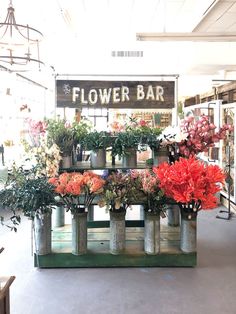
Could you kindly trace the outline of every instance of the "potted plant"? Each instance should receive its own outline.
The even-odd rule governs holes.
[[[165,212],[166,206],[165,204],[167,199],[159,186],[159,182],[157,176],[153,173],[151,169],[147,169],[143,170],[133,170],[131,173],[134,179],[137,191],[139,191],[143,203],[145,213],[144,224],[144,251],[148,254],[158,254],[160,251],[160,216],[165,217]]]
[[[113,126],[115,138],[112,145],[112,155],[114,156],[118,155],[119,157],[123,159],[123,166],[129,168],[136,167],[137,161],[137,154],[136,156],[137,151],[141,151],[146,150],[148,145],[152,142],[156,141],[157,137],[161,132],[161,129],[156,127],[151,127],[146,121],[142,120],[138,120],[135,118],[129,118],[129,121],[123,126],[118,125],[113,123]]]
[[[131,168],[136,167],[137,163],[137,154],[139,143],[139,137],[136,133],[131,130],[127,130],[127,131],[120,132],[116,134],[114,140],[112,144],[112,156],[116,156],[116,155],[120,158],[122,158],[122,162],[123,166],[127,168]]]
[[[76,154],[76,158],[78,161],[82,161],[82,156],[84,148],[83,146],[84,140],[84,139],[88,134],[91,130],[91,125],[90,121],[89,121],[85,119],[79,121],[74,120],[72,124],[73,135],[74,141],[74,149]]]
[[[162,129],[158,127],[154,127],[150,126],[149,122],[146,121],[142,119],[139,120],[133,119],[133,123],[131,128],[132,128],[139,138],[140,145],[148,145],[152,142],[150,141],[157,141],[157,136],[161,135]]]
[[[74,144],[74,135],[73,130],[71,126],[67,121],[58,119],[47,119],[46,122],[46,132],[48,141],[50,145],[54,144],[55,143],[59,148],[61,153],[62,159],[62,168],[70,168],[72,163],[72,152]]]
[[[86,171],[82,174],[73,172],[71,173],[64,172],[58,177],[52,178],[48,181],[54,185],[55,192],[59,197],[59,202],[65,205],[67,210],[70,210],[72,215],[72,254],[77,255],[85,254],[87,250],[87,216],[88,210],[95,196],[99,196],[103,191],[103,187],[105,182],[100,176],[90,171]]]
[[[224,182],[225,176],[222,170],[218,165],[207,165],[193,157],[188,159],[180,157],[180,159],[173,164],[163,163],[157,167],[153,167],[153,171],[156,175],[160,183],[159,184],[166,196],[171,198],[178,203],[181,211],[181,240],[180,247],[183,252],[192,252],[196,251],[196,220],[198,211],[205,209],[211,209],[217,207],[217,199],[215,195],[217,192],[221,190],[221,184]]]
[[[125,247],[125,220],[126,210],[130,205],[135,196],[135,187],[133,179],[129,173],[125,173],[120,171],[116,171],[111,173],[107,176],[103,194],[99,202],[100,207],[106,206],[109,211],[110,217],[110,252],[113,254],[119,254],[124,251]]]
[[[49,183],[47,177],[43,176],[39,177],[35,175],[36,171],[35,168],[29,170],[25,170],[21,167],[13,167],[11,175],[5,189],[0,192],[0,203],[16,212],[22,211],[23,215],[28,217],[32,220],[33,224],[35,239],[35,244],[36,254],[41,255],[47,254],[51,252],[51,215],[52,207],[55,203],[54,196],[54,186]]]
[[[81,142],[85,150],[91,151],[90,155],[91,161],[91,167],[96,168],[102,168],[105,166],[106,162],[106,149],[110,144],[110,137],[108,133],[104,131],[98,131],[94,130],[93,132],[89,132],[83,139],[82,142]]]

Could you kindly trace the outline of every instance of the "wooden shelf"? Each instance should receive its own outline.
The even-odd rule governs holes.
[[[161,249],[159,255],[147,255],[143,249],[143,235],[144,231],[143,227],[126,227],[126,248],[123,254],[117,255],[112,255],[109,251],[109,228],[101,226],[108,226],[110,221],[104,222],[97,221],[93,227],[97,224],[98,228],[88,228],[88,250],[87,254],[78,256],[71,254],[71,225],[66,225],[62,227],[54,229],[52,235],[52,253],[47,255],[34,255],[34,266],[44,268],[55,267],[59,268],[70,267],[150,267],[165,267],[169,266],[176,267],[196,267],[197,253],[184,253],[180,251],[179,227],[172,227],[165,225],[161,225]],[[134,226],[135,222],[139,225],[143,225],[143,221],[126,221],[126,226]]]
[[[90,164],[90,162],[82,161],[84,162],[77,162],[77,165],[73,166],[69,168],[61,168],[60,171],[64,171],[71,172],[75,171],[94,170],[119,170],[117,169],[124,170],[128,170],[132,168],[128,167],[124,167],[121,162],[116,162],[115,166],[114,164],[113,166],[111,162],[106,163],[105,167],[100,167],[92,168]],[[137,166],[133,168],[135,169],[144,169],[148,167],[146,163],[144,162],[140,162],[142,163],[137,163]]]

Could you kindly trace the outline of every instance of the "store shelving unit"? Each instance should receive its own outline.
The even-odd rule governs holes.
[[[192,267],[196,266],[197,260],[197,253],[183,253],[180,249],[180,227],[175,227],[167,225],[167,219],[161,219],[161,249],[159,255],[147,255],[144,251],[144,230],[143,209],[139,206],[134,206],[138,208],[131,210],[136,215],[135,220],[126,220],[126,248],[124,253],[119,255],[112,255],[109,251],[109,218],[107,215],[107,220],[95,220],[91,219],[87,224],[88,230],[88,250],[86,254],[78,256],[71,254],[71,224],[66,224],[62,227],[53,228],[52,233],[52,253],[47,255],[34,255],[34,263],[35,267],[122,267],[144,267],[161,266],[165,267],[170,266]],[[89,164],[83,162],[76,167],[72,167],[69,171],[82,171],[90,169]],[[117,163],[114,167],[108,163],[104,169],[111,170],[119,169],[128,170]],[[145,163],[137,164],[137,168],[141,169],[145,168]],[[142,204],[142,202],[137,201],[134,205]],[[103,210],[98,207],[93,210]]]

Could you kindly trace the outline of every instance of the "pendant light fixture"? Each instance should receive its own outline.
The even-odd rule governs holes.
[[[6,18],[4,22],[0,24],[0,62],[8,63],[14,67],[14,65],[21,66],[25,66],[32,62],[37,64],[39,68],[44,63],[40,61],[39,50],[39,43],[43,36],[41,32],[33,28],[28,25],[17,24],[15,17],[15,9],[13,8],[12,1],[10,1]]]

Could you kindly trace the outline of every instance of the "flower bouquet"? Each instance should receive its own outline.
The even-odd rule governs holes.
[[[86,171],[82,174],[73,172],[73,173],[64,172],[57,178],[55,177],[48,180],[55,186],[55,193],[59,195],[60,199],[60,202],[66,205],[67,210],[69,210],[73,213],[79,212],[83,212],[87,211],[93,200],[96,196],[102,193],[105,182],[100,176],[90,171]]]
[[[99,206],[102,207],[106,206],[110,211],[114,212],[118,212],[125,211],[130,205],[135,196],[135,188],[134,179],[128,172],[116,171],[107,176],[106,180],[106,184],[104,186],[104,192],[99,202]]]
[[[137,190],[141,192],[142,198],[144,201],[144,209],[145,213],[144,224],[144,251],[148,254],[158,254],[160,251],[160,216],[165,217],[165,212],[164,214],[165,206],[164,202],[165,198],[163,191],[159,188],[159,184],[158,179],[150,169],[146,169],[138,171],[133,170],[131,175],[135,180]]]
[[[160,186],[163,190],[165,194],[175,200],[179,205],[181,211],[180,240],[180,248],[183,252],[188,253],[196,252],[196,241],[197,237],[196,233],[197,227],[197,222],[196,220],[198,211],[202,209],[210,209],[215,207],[217,199],[216,198],[215,193],[221,190],[220,189],[225,177],[222,170],[216,165],[207,165],[193,157],[188,159],[180,157],[179,161],[172,164],[163,163],[158,167],[154,167],[153,170],[160,181]]]
[[[223,125],[216,133],[216,126],[210,122],[209,117],[203,114],[198,121],[195,121],[193,116],[186,117],[182,122],[180,127],[182,132],[186,134],[186,139],[184,139],[178,143],[179,152],[180,156],[187,157],[194,156],[201,152],[207,152],[209,148],[214,147],[217,142],[226,137],[226,131],[233,131],[233,126],[227,124]]]
[[[125,235],[126,227],[125,220],[126,210],[130,205],[132,203],[134,187],[134,183],[132,178],[128,172],[115,171],[111,173],[106,179],[106,184],[104,188],[104,193],[98,205],[101,207],[107,206],[105,207],[109,210],[110,220],[110,252],[113,254],[119,254],[124,251],[125,247],[125,241],[126,233]]]
[[[172,164],[164,163],[157,167],[153,167],[153,171],[156,175],[159,181],[159,185],[163,190],[166,196],[171,198],[179,204],[182,212],[187,214],[188,218],[191,219],[192,215],[202,209],[211,209],[216,207],[217,203],[216,193],[221,190],[221,185],[224,181],[225,175],[218,165],[207,165],[193,157],[187,159],[180,157],[179,161]]]
[[[159,186],[159,181],[157,177],[152,171],[151,169],[146,169],[144,170],[132,170],[131,172],[131,176],[133,179],[135,183],[135,187],[137,191],[137,197],[139,196],[142,201],[143,199],[144,203],[144,210],[147,212],[158,213],[165,217],[165,213],[164,212],[165,206],[164,204],[166,200],[166,198],[163,192]]]

